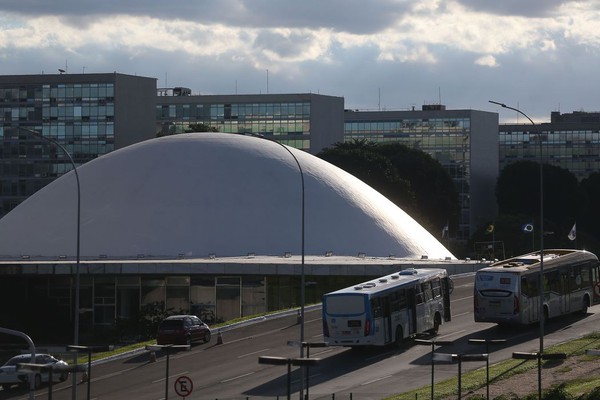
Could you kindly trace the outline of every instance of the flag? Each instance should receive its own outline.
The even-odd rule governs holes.
[[[489,234],[493,233],[494,229],[494,225],[492,224],[490,224],[486,229],[485,234]]]
[[[574,241],[576,238],[576,223],[575,223],[570,231],[568,235],[568,239],[572,241]]]
[[[447,223],[442,230],[442,238],[444,238],[448,236],[449,229],[448,224],[449,223]]]
[[[534,228],[532,224],[530,223],[526,224],[524,224],[521,228],[524,233],[532,233],[534,230]]]

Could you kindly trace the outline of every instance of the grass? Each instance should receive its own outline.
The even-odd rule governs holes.
[[[599,360],[599,356],[585,356],[585,349],[600,348],[600,332],[595,332],[584,337],[547,348],[545,353],[565,353],[567,357],[576,356],[581,356],[582,362],[591,362]],[[537,368],[537,361],[519,360],[510,359],[490,366],[489,370],[490,384],[503,379]],[[461,383],[463,393],[485,387],[486,383],[486,371],[484,367],[473,371],[462,374]],[[577,379],[568,383],[566,388],[569,393],[575,395],[581,395],[600,385],[600,377],[591,377],[587,379]],[[434,391],[435,399],[442,399],[458,394],[458,377],[445,380],[435,384]],[[417,398],[431,398],[431,385],[419,389],[389,397],[387,400],[413,400]],[[549,366],[557,362],[554,360],[543,361],[543,366]]]

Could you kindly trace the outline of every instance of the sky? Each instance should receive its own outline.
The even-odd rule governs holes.
[[[420,109],[423,104],[444,104],[447,109],[470,109],[498,112],[501,122],[526,122],[519,114],[487,102],[493,100],[519,109],[536,122],[549,122],[551,112],[600,111],[600,0],[449,0],[162,0],[0,0],[0,74],[56,74],[60,68],[71,74],[112,72],[157,78],[157,87],[187,86],[195,94],[314,93],[344,97],[346,108],[364,110],[397,110]]]

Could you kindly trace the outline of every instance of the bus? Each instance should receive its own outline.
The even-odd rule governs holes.
[[[543,251],[543,304],[540,304],[540,251],[534,252],[497,262],[476,272],[474,286],[474,322],[490,322],[502,325],[521,324],[530,324],[540,321],[540,311],[544,320],[576,312],[586,313],[589,306],[600,302],[600,279],[598,258],[592,253],[583,250],[567,249],[552,249]]]
[[[395,343],[400,346],[405,339],[425,332],[436,334],[441,323],[451,321],[450,304],[450,295],[452,283],[445,269],[415,269],[411,268],[323,295],[322,302],[322,316],[324,340],[328,345],[356,347],[365,346],[382,346]]]

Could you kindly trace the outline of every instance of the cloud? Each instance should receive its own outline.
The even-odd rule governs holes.
[[[495,57],[491,55],[485,55],[475,60],[475,64],[483,66],[494,67],[498,67],[499,65]]]
[[[461,107],[490,109],[487,103],[489,93],[508,104],[511,100],[545,115],[558,108],[598,110],[595,86],[588,83],[600,67],[599,0],[563,1],[509,0],[495,3],[484,0],[422,0],[418,2],[403,0],[327,0],[292,1],[288,0],[213,0],[170,2],[151,0],[107,0],[96,2],[85,0],[3,0],[0,4],[0,74],[51,72],[68,63],[70,72],[120,72],[156,77],[160,86],[175,84],[190,87],[197,93],[259,93],[265,91],[265,70],[269,70],[269,92],[315,92],[345,97],[348,107],[371,109],[381,107],[405,109],[438,99],[440,87],[449,108]]]

